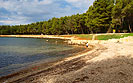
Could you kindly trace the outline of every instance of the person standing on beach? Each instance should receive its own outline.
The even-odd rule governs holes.
[[[88,45],[88,41],[86,44],[86,47],[88,47],[89,43]]]

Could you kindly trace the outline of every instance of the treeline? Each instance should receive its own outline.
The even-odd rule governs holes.
[[[112,29],[116,29],[117,32],[121,32],[124,30],[126,30],[128,32],[132,32],[133,28],[133,0],[95,0],[95,1],[92,6],[91,5],[86,13],[69,16],[67,16],[59,18],[55,18],[55,17],[46,21],[38,22],[26,25],[13,25],[15,26],[4,25],[0,26],[0,34],[48,34],[52,35],[52,34],[56,35],[67,34],[79,34],[96,33],[101,33],[112,32]]]

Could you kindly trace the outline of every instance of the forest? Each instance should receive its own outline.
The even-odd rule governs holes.
[[[29,24],[25,25],[1,25],[0,28],[0,34],[2,35],[6,35],[15,34],[13,35],[20,34],[40,34],[51,35],[55,35],[74,34],[80,34],[105,33],[111,33],[114,28],[118,33],[121,32],[131,32],[132,34],[133,28],[133,0],[95,0],[93,4],[93,5],[90,6],[86,12],[87,13],[72,15],[73,16],[68,16],[57,18],[53,17],[55,18],[50,19],[47,21],[43,21]]]

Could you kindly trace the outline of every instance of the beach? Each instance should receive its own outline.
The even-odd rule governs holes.
[[[46,38],[59,39],[72,39],[72,36],[64,35],[61,36],[57,35],[0,35],[0,37],[12,37],[25,38]]]
[[[133,0],[0,0],[0,63],[0,83],[133,83]]]
[[[114,42],[96,43],[94,45],[94,43],[90,45],[92,49],[80,54],[76,54],[75,56],[69,57],[57,62],[51,63],[49,67],[49,68],[36,72],[33,73],[29,75],[21,76],[22,72],[17,76],[12,76],[6,77],[1,79],[1,82],[6,83],[132,83],[133,81],[133,49],[133,42],[131,41],[127,41],[129,42]]]

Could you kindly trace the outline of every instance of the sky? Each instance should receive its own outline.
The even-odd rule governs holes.
[[[29,24],[35,22],[41,21],[45,21],[52,18],[52,17],[56,17],[71,16],[71,15],[79,13],[79,14],[84,13],[88,10],[89,6],[93,4],[94,0],[0,0],[0,25],[12,25]]]

